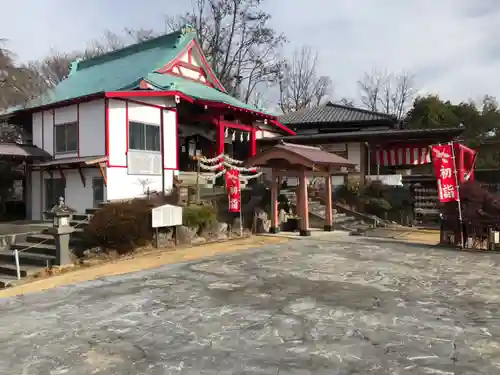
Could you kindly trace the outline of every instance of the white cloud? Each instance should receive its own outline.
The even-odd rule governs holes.
[[[415,73],[422,91],[439,93],[452,100],[461,100],[490,93],[494,95],[500,92],[500,79],[495,77],[494,71],[500,69],[500,64],[492,58],[486,58],[487,51],[497,44],[499,30],[492,27],[499,22],[500,3],[488,1],[477,1],[475,6],[469,0],[421,0],[417,1],[381,0],[376,1],[366,0],[287,0],[287,7],[274,11],[272,7],[274,25],[288,35],[294,45],[308,44],[317,49],[320,55],[320,69],[322,74],[330,75],[335,83],[337,96],[356,97],[356,82],[364,72],[376,68],[396,72],[403,70]]]
[[[273,16],[272,23],[275,28],[285,33],[289,40],[288,51],[307,43],[318,51],[320,59],[320,73],[331,77],[335,85],[335,96],[356,97],[356,82],[364,72],[376,68],[396,72],[406,70],[415,73],[422,92],[435,92],[450,100],[466,100],[488,94],[500,97],[500,61],[500,49],[497,45],[500,38],[500,3],[495,0],[282,0],[265,0],[264,5]],[[147,3],[133,0],[112,1],[88,0],[84,2],[72,0],[48,0],[40,1],[18,0],[10,5],[4,4],[3,11],[8,14],[0,25],[0,36],[10,39],[9,46],[24,60],[41,57],[52,48],[63,50],[82,48],[89,39],[99,37],[106,29],[118,31],[126,27],[163,28],[164,14],[172,15],[190,7],[190,1],[148,0]]]

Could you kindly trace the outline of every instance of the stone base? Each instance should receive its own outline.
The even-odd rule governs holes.
[[[309,230],[305,230],[301,229],[300,232],[300,236],[311,236],[311,231]]]
[[[324,225],[324,231],[330,232],[334,230],[332,225]]]
[[[274,234],[278,234],[280,232],[280,228],[278,227],[270,227],[269,232],[269,233]]]

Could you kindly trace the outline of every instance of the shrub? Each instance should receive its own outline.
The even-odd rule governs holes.
[[[386,215],[392,208],[391,204],[386,199],[380,198],[370,198],[366,200],[365,205],[365,209],[367,213],[382,217]]]
[[[183,225],[192,228],[196,228],[199,234],[203,229],[211,227],[217,220],[217,211],[215,207],[208,205],[191,205],[183,208]]]
[[[153,231],[151,227],[151,209],[163,204],[172,204],[178,200],[178,192],[174,189],[170,194],[163,196],[163,194],[151,193],[148,198],[141,198],[125,201],[109,203],[103,206],[93,217],[84,229],[83,235],[83,239],[86,245],[92,247],[100,247],[104,250],[116,250],[120,253],[126,253],[151,242],[153,238]]]
[[[345,184],[338,187],[335,192],[336,197],[340,200],[345,202],[346,204],[353,205],[357,203],[359,199],[360,191],[360,187],[359,182],[349,182]]]

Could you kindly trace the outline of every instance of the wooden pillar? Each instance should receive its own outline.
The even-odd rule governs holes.
[[[256,129],[253,125],[251,130],[250,133],[249,152],[249,155],[247,156],[251,157],[255,156],[257,152],[256,141]]]
[[[275,169],[273,167],[271,177],[271,224],[269,232],[272,233],[279,233],[278,214],[278,180]]]
[[[224,144],[225,138],[225,126],[219,121],[216,126],[216,152],[217,156],[224,153],[224,148],[225,142]]]
[[[326,202],[326,223],[324,227],[325,232],[326,231],[333,231],[333,218],[332,195],[332,179],[330,175],[325,176],[325,187],[326,193],[325,191],[326,197],[325,196]]]
[[[365,143],[360,143],[360,156],[359,175],[359,179],[360,187],[366,186],[365,185],[368,167],[368,163],[367,146]]]
[[[301,223],[300,236],[310,236],[311,233],[309,229],[309,218],[308,203],[307,182],[306,171],[302,170],[300,173],[300,199]]]

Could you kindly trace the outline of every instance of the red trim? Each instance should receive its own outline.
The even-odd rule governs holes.
[[[203,69],[202,68],[191,64],[192,63],[187,63],[183,61],[179,61],[175,66],[176,67],[180,67],[197,72],[203,74],[205,73]]]
[[[161,68],[155,71],[158,73],[163,74],[168,72],[181,61],[182,56],[186,53],[192,52],[192,48],[195,48],[197,53],[200,58],[202,66],[200,68],[204,70],[207,73],[215,87],[216,87],[223,92],[227,93],[226,89],[222,86],[221,82],[217,79],[213,71],[210,67],[200,47],[197,42],[193,38],[188,44],[178,55],[167,64]]]
[[[223,124],[219,122],[217,122],[216,127],[216,155],[220,155],[220,154],[224,153],[225,130]]]
[[[193,45],[197,51],[199,58],[200,56],[201,63],[210,77],[218,88],[225,93],[227,93],[226,89],[223,87],[221,83],[215,75],[213,71],[210,67],[203,52],[202,52],[201,48],[195,40],[193,44]]]
[[[283,125],[276,120],[272,119],[271,121],[270,119],[270,123],[274,125],[284,131],[291,135],[296,135],[296,133],[287,127]]]
[[[77,103],[77,124],[77,156],[80,157],[80,118],[79,109],[80,103]]]
[[[255,127],[252,127],[252,129],[250,133],[249,152],[249,157],[253,157],[255,156],[257,152],[256,143],[256,131],[257,131]]]
[[[160,111],[160,141],[161,139],[160,146],[161,162],[161,166],[162,170],[165,170],[165,154],[164,149],[165,151],[164,132],[164,111],[163,107]],[[162,179],[164,178],[164,173],[162,173]],[[163,181],[162,180],[162,185],[163,185]]]
[[[194,99],[191,98],[180,92],[176,91],[153,91],[155,90],[147,91],[137,91],[120,91],[106,92],[105,95],[106,98],[118,98],[141,97],[172,97],[179,96],[183,100],[187,101],[194,104]]]
[[[42,138],[41,147],[43,151],[44,149],[44,136],[45,132],[44,117],[44,111],[41,111],[42,119],[42,123],[41,121],[42,127],[41,132]]]
[[[197,79],[192,78],[172,71],[170,71],[167,73],[166,74],[181,78],[187,80],[201,84],[205,85],[209,87],[214,88],[214,86],[210,81],[206,80],[204,81]]]
[[[165,167],[164,162],[162,165],[164,170],[178,170],[179,166],[179,156],[178,149],[179,145],[178,136],[178,112],[176,108],[175,109],[171,108],[163,108],[161,121],[162,130],[164,125],[164,110],[168,111],[175,112],[175,130],[176,136],[174,137],[175,141],[176,160],[176,164],[175,168]],[[162,148],[164,144],[164,142],[163,135],[162,136]]]
[[[127,168],[127,166],[113,165],[108,164],[107,167],[108,168]]]
[[[56,152],[55,152],[56,134],[55,136],[56,128],[56,110],[54,109],[52,110],[53,120],[53,141],[52,139],[53,147],[53,152],[52,154],[55,158]]]
[[[126,148],[125,155],[128,155],[129,147],[129,113],[128,102],[129,101],[125,100],[125,109],[126,125],[125,123],[126,131]],[[128,165],[128,160],[127,162],[127,167]]]
[[[106,160],[107,167],[111,167],[109,160],[110,155],[109,154],[109,99],[106,98],[104,103],[105,115],[105,155],[107,158],[107,162]]]
[[[218,122],[223,125],[226,129],[227,128],[242,130],[250,132],[252,131],[252,127],[247,125],[244,125],[227,121],[224,121],[222,120]]]
[[[135,104],[142,105],[158,109],[162,109],[166,108],[166,107],[155,104],[144,102],[132,99],[118,98],[114,98],[114,100],[117,100],[122,101],[127,103],[131,103]]]
[[[149,89],[149,85],[148,84],[145,80],[141,80],[139,83],[139,88],[142,89]]]
[[[192,48],[190,50],[189,48],[187,52],[188,58],[188,63],[191,64],[192,64]]]
[[[176,107],[175,114],[176,112],[175,121],[176,135],[175,139],[176,145],[176,166],[175,170],[178,170],[179,168],[179,130],[178,115],[178,111]]]

